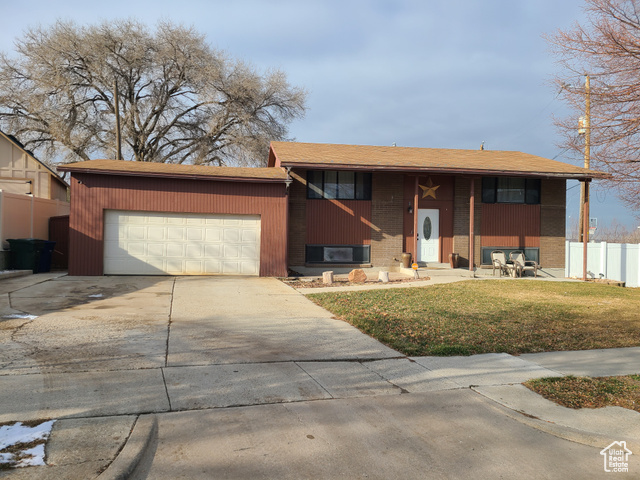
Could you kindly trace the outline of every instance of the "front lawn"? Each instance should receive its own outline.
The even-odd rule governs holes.
[[[497,352],[520,353],[640,346],[640,290],[590,283],[498,280],[481,281],[469,281],[415,288],[312,294],[309,298],[342,319],[394,349],[411,356],[436,355],[466,355]]]

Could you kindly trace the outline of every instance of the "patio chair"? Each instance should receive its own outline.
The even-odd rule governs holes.
[[[499,276],[502,276],[502,272],[509,276],[515,265],[508,263],[506,259],[506,255],[503,251],[499,250],[491,251],[491,259],[493,268],[492,273],[495,277],[495,271],[497,268],[499,272]]]
[[[519,271],[520,277],[522,277],[524,271],[530,270],[534,272],[534,277],[538,277],[537,276],[538,263],[532,260],[526,260],[524,253],[520,251],[514,251],[510,253],[510,259],[516,267],[517,271]]]

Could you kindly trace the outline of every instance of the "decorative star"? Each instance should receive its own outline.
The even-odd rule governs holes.
[[[436,199],[436,191],[439,187],[439,185],[434,185],[430,177],[429,177],[427,181],[427,185],[426,186],[420,185],[419,186],[423,191],[423,193],[422,198],[426,198],[428,196],[433,197],[431,198]]]

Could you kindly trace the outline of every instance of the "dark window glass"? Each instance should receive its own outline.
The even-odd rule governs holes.
[[[513,203],[540,204],[540,199],[541,179],[526,179],[518,177],[484,177],[482,181],[482,203]]]
[[[337,198],[342,199],[355,199],[355,172],[347,171],[339,171],[338,174],[338,191]]]
[[[342,263],[349,264],[349,263],[362,264],[370,262],[370,245],[306,245],[306,263],[313,263],[338,264]]]
[[[526,184],[525,203],[530,204],[540,204],[540,200],[541,180],[539,179],[527,179]]]
[[[525,179],[521,178],[499,177],[497,180],[496,198],[498,203],[524,203],[525,197]]]
[[[356,176],[356,199],[361,200],[371,200],[371,173],[358,172]]]
[[[323,197],[323,176],[321,171],[307,171],[307,179],[308,189],[307,187],[308,194],[308,198],[314,198],[314,199]]]
[[[371,200],[371,173],[356,172],[350,171],[307,171],[307,198],[312,199],[317,199],[321,198],[330,199],[341,199],[350,200],[354,199],[363,200]]]
[[[482,203],[496,203],[496,183],[497,177],[484,177],[482,181]]]
[[[338,192],[338,171],[324,171],[324,198],[329,199],[336,199]]]

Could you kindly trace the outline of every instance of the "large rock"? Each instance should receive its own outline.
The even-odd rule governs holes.
[[[362,269],[355,269],[350,272],[348,276],[348,280],[353,283],[362,283],[366,282],[367,278],[366,274],[365,273]]]

